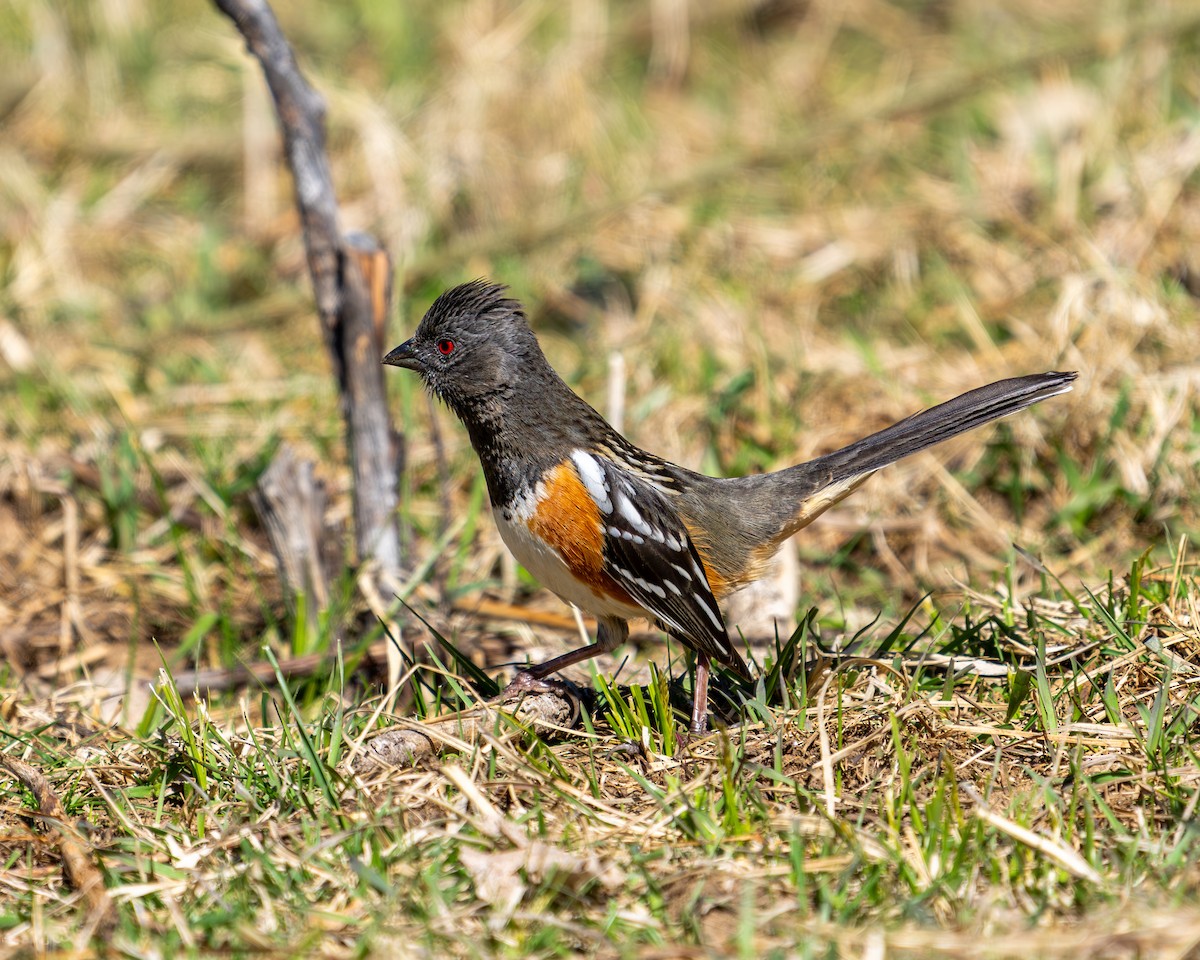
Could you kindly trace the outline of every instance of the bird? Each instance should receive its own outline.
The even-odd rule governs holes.
[[[535,579],[562,599],[597,618],[594,642],[522,671],[508,689],[535,689],[553,673],[616,648],[628,637],[630,619],[647,618],[696,653],[691,735],[707,731],[708,684],[713,660],[749,680],[750,668],[731,641],[718,601],[761,576],[783,542],[863,484],[877,470],[918,451],[1072,389],[1077,372],[1050,372],[995,381],[916,414],[838,450],[774,472],[731,478],[709,477],[634,446],[565,383],[546,359],[520,302],[507,295],[507,286],[481,279],[450,288],[435,299],[410,338],[386,354],[382,363],[417,371],[427,389],[458,416],[481,463],[495,522],[504,544]]]

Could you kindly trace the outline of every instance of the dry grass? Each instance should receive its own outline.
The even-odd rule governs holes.
[[[86,684],[44,700],[10,699],[5,723],[35,765],[51,768],[73,818],[86,819],[118,903],[136,908],[137,928],[121,930],[120,944],[175,942],[200,948],[314,949],[348,956],[362,937],[382,951],[438,955],[604,953],[657,956],[663,942],[752,955],[875,953],[903,956],[1182,956],[1200,940],[1200,915],[1188,906],[1199,881],[1192,817],[1200,774],[1191,746],[1199,637],[1180,625],[1194,613],[1195,593],[1144,606],[1139,638],[1095,629],[1107,601],[1125,624],[1135,591],[1121,583],[1095,607],[1039,602],[1039,629],[1061,636],[1032,697],[1010,708],[1013,679],[934,679],[919,661],[860,662],[811,682],[807,707],[769,711],[769,718],[696,743],[683,758],[652,730],[645,751],[620,750],[607,730],[544,740],[502,722],[471,746],[446,735],[450,756],[416,769],[350,774],[371,705],[332,690],[302,716],[285,696],[265,721],[184,708],[166,689],[156,737],[96,726]],[[24,826],[15,795],[2,840],[12,904],[42,904],[12,934],[37,948],[70,939],[83,917],[55,881],[55,850]],[[1143,597],[1195,583],[1189,566],[1144,576]],[[1017,628],[1010,655],[1028,638]]]
[[[71,815],[86,818],[122,917],[116,942],[127,952],[370,949],[440,955],[606,953],[637,955],[1184,956],[1200,938],[1195,859],[1195,549],[1200,215],[1196,18],[1188,4],[1156,4],[1149,17],[1091,3],[714,3],[496,2],[280,9],[313,83],[329,98],[332,160],[347,223],[380,234],[400,264],[398,340],[442,287],[481,274],[506,281],[526,302],[552,362],[598,407],[621,406],[630,437],[685,465],[732,474],[803,460],[984,381],[1045,368],[1082,371],[1071,396],[883,473],[799,539],[801,609],[814,605],[827,650],[864,627],[869,651],[931,590],[880,665],[849,667],[824,687],[793,678],[795,701],[677,758],[654,723],[650,754],[614,754],[613,717],[598,712],[594,731],[551,742],[506,729],[436,766],[361,781],[337,765],[393,706],[368,670],[210,706],[147,709],[145,685],[165,659],[174,671],[300,652],[307,629],[289,620],[246,493],[280,441],[318,459],[337,516],[350,513],[340,431],[267,96],[231,29],[213,10],[127,1],[0,3],[0,47],[13,65],[0,83],[0,747],[44,769]],[[420,577],[412,596],[433,625],[487,667],[570,643],[570,632],[472,613],[484,597],[562,613],[512,568],[485,513],[473,455],[458,427],[397,375],[395,408],[409,436],[403,514]],[[0,816],[0,950],[84,948],[87,919],[57,875],[57,851],[9,780]],[[1030,668],[998,679],[949,673],[921,651]],[[354,608],[340,638],[352,658],[380,629]],[[440,428],[450,479],[440,479],[430,420]],[[648,635],[630,681],[663,652]],[[784,575],[783,606],[795,613],[795,576]],[[1145,552],[1164,568],[1138,579]]]

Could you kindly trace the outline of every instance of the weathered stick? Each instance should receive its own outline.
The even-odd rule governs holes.
[[[264,660],[243,663],[232,667],[181,671],[172,675],[172,681],[184,696],[205,695],[257,685],[275,686],[279,676],[289,679],[299,679],[327,672],[336,662],[338,654],[335,650],[322,653],[308,654],[275,662]],[[459,598],[452,603],[453,609],[479,617],[519,622],[574,634],[578,630],[575,621],[569,617],[496,601],[476,598]],[[381,667],[386,664],[388,649],[393,642],[390,638],[373,642],[363,653],[363,663]],[[45,676],[53,678],[61,668],[61,663],[44,668]],[[595,621],[585,617],[585,624],[591,632],[595,630]]]
[[[388,411],[383,368],[380,359],[386,350],[385,339],[392,292],[392,265],[390,256],[372,237],[356,232],[342,238],[343,282],[338,344],[342,347],[342,397],[347,420],[350,460],[353,472],[354,511],[360,560],[375,557],[386,572],[399,572],[400,544],[396,520],[397,484],[402,465],[403,441],[393,429]]]
[[[267,0],[213,0],[217,7],[232,19],[262,67],[281,124],[286,157],[293,176],[309,268],[326,348],[338,382],[354,481],[355,532],[359,561],[376,560],[384,574],[394,576],[401,570],[401,548],[395,517],[399,463],[399,439],[390,424],[380,358],[385,350],[384,336],[391,295],[391,266],[387,254],[372,240],[361,235],[342,236],[338,221],[338,209],[325,147],[325,103],[305,80]]]
[[[297,603],[304,603],[305,622],[314,630],[318,622],[317,613],[328,604],[332,579],[337,571],[329,568],[323,548],[326,542],[325,512],[326,498],[323,485],[316,479],[311,463],[296,460],[290,446],[284,444],[261,477],[251,497],[254,507],[265,527],[278,564],[289,608],[295,616]]]
[[[91,859],[90,846],[69,820],[58,798],[45,776],[34,767],[14,758],[0,755],[0,766],[21,782],[37,799],[39,816],[56,834],[66,882],[84,896],[89,908],[89,922],[95,935],[103,937],[114,928],[117,918],[114,904],[104,883],[103,875]]]

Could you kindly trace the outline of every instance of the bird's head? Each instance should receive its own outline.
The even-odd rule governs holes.
[[[447,290],[437,298],[422,319],[413,337],[388,353],[382,362],[418,371],[428,388],[465,420],[503,405],[521,379],[540,373],[546,363],[519,302],[505,296],[505,286],[478,280]]]

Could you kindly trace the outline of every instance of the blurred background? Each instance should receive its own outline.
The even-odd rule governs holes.
[[[817,609],[835,630],[901,614],[928,590],[959,604],[963,590],[1034,592],[1043,574],[1013,560],[1016,541],[1068,582],[1103,582],[1145,551],[1165,565],[1195,537],[1200,203],[1196,4],[1021,0],[790,0],[324,3],[295,0],[276,7],[303,70],[328,103],[329,151],[345,228],[374,232],[397,262],[393,342],[403,340],[441,289],[483,275],[508,284],[523,302],[553,364],[596,408],[619,417],[630,439],[684,465],[728,476],[778,467],[828,451],[917,410],[994,379],[1055,368],[1082,372],[1075,393],[886,471],[797,538],[798,567],[782,574],[787,606]],[[283,441],[318,462],[335,520],[349,516],[349,480],[336,394],[312,301],[290,181],[263,76],[229,21],[204,2],[3,0],[0,12],[0,456],[0,653],[23,669],[139,662],[151,637],[195,662],[220,664],[288,632],[277,577],[247,494]],[[408,449],[401,510],[413,560],[427,565],[418,598],[429,604],[492,595],[564,609],[511,568],[486,513],[478,466],[461,429],[404,374],[387,380]]]

